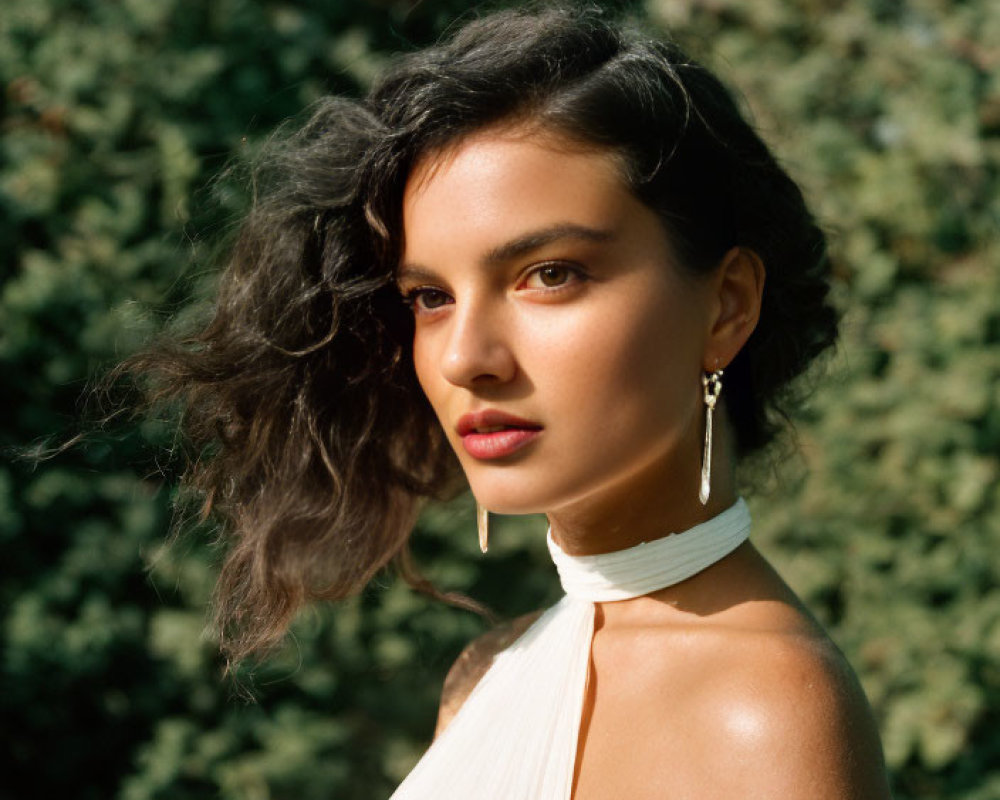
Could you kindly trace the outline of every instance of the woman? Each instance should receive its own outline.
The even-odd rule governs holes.
[[[154,395],[184,401],[188,432],[201,453],[188,479],[228,521],[233,543],[217,591],[218,618],[226,653],[235,660],[275,645],[304,601],[355,593],[404,546],[422,501],[455,493],[463,474],[480,505],[480,542],[487,547],[486,511],[548,514],[549,546],[568,595],[554,607],[488,634],[468,647],[446,679],[436,740],[396,798],[888,797],[880,747],[869,707],[848,664],[798,600],[747,540],[750,517],[734,486],[734,466],[772,442],[781,392],[836,336],[824,242],[796,187],[743,118],[719,80],[671,45],[618,26],[595,10],[552,7],[534,12],[502,12],[469,23],[441,45],[401,57],[361,103],[330,98],[301,130],[266,153],[256,177],[256,201],[238,236],[211,324],[181,346],[164,346],[130,364],[154,377]]]

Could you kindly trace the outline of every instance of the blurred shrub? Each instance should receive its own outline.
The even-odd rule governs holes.
[[[801,456],[782,466],[778,490],[754,498],[758,542],[827,625],[857,668],[879,714],[899,798],[1000,797],[1000,592],[998,586],[1000,406],[1000,177],[1000,9],[985,0],[872,2],[650,0],[643,11],[742,89],[759,125],[801,182],[832,233],[845,320],[843,344],[827,379],[798,415]],[[213,646],[201,636],[216,556],[208,532],[163,547],[176,468],[167,426],[118,426],[115,434],[33,469],[22,463],[0,462],[0,615],[0,747],[5,797],[149,798],[374,798],[387,796],[427,744],[444,669],[482,623],[470,615],[424,600],[386,575],[355,601],[304,614],[286,651],[256,674],[260,704],[244,704],[220,682]],[[227,231],[242,199],[231,187],[206,188],[228,159],[325,92],[356,93],[391,52],[430,41],[467,6],[462,3],[143,0],[6,0],[0,19],[0,246],[0,356],[7,413],[0,423],[0,445],[23,444],[72,428],[86,377],[135,346],[210,279],[211,242]],[[470,508],[460,504],[428,511],[414,540],[417,556],[440,585],[465,590],[509,616],[552,602],[558,594],[536,520],[502,520],[488,559],[478,557]]]

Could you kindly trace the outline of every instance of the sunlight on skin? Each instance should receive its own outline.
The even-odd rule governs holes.
[[[476,498],[498,513],[548,513],[555,539],[570,552],[608,552],[687,528],[724,510],[735,500],[724,425],[719,426],[713,493],[707,508],[697,501],[702,439],[701,374],[705,369],[728,363],[755,325],[762,274],[738,263],[707,278],[693,278],[679,268],[660,219],[634,197],[623,182],[616,158],[527,133],[507,129],[483,132],[417,164],[404,195],[405,248],[397,282],[415,309],[414,361],[419,380],[458,455]],[[455,427],[463,414],[492,407],[529,421],[542,430],[528,445],[502,459],[486,460],[469,453]]]

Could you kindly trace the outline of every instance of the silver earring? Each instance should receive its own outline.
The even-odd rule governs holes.
[[[489,513],[487,509],[477,502],[476,506],[477,510],[477,523],[479,539],[479,543],[482,553],[486,554],[488,547],[489,523]]]
[[[705,439],[702,463],[701,482],[699,498],[703,505],[707,504],[710,495],[711,481],[712,433],[713,413],[722,388],[721,378],[724,371],[720,369],[702,376],[702,382],[704,393],[703,401],[706,407]]]

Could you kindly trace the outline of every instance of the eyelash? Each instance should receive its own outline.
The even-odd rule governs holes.
[[[580,267],[564,262],[552,261],[537,265],[528,271],[521,282],[525,282],[533,276],[539,274],[544,270],[555,268],[566,271],[570,279],[555,286],[542,288],[534,287],[534,291],[557,292],[588,278]],[[418,305],[419,298],[429,295],[442,295],[447,297],[447,293],[438,288],[430,286],[418,286],[405,292],[402,296],[403,302],[416,313],[431,313],[442,306],[434,306],[430,308],[423,308]]]

